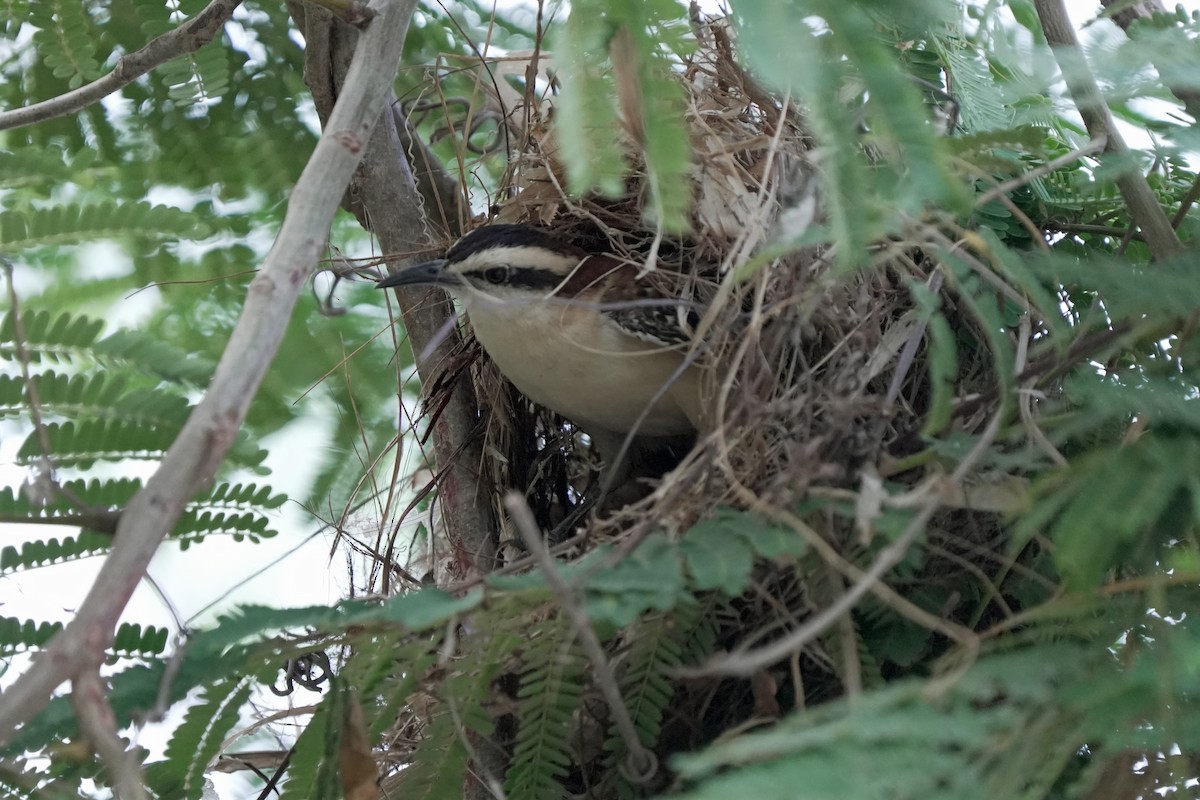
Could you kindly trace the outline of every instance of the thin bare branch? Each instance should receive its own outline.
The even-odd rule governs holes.
[[[1092,139],[1106,141],[1105,152],[1121,157],[1130,152],[1119,132],[1097,83],[1089,68],[1062,0],[1035,0],[1035,5],[1047,42],[1052,46],[1069,91]],[[1133,219],[1144,234],[1148,246],[1155,260],[1165,260],[1181,252],[1183,247],[1144,176],[1135,169],[1123,169],[1116,178],[1116,183]]]
[[[54,98],[17,109],[0,113],[0,130],[18,128],[77,112],[122,88],[153,69],[179,56],[196,51],[211,42],[233,15],[242,0],[213,0],[203,10],[174,29],[158,36],[137,51],[121,57],[112,72],[92,82]]]
[[[41,711],[58,685],[97,666],[112,640],[117,621],[157,547],[176,522],[190,498],[211,480],[238,432],[251,401],[278,348],[298,296],[320,260],[338,202],[384,108],[416,0],[377,0],[372,6],[378,14],[362,37],[334,113],[293,191],[281,231],[261,270],[249,287],[246,303],[206,394],[143,489],[133,497],[121,518],[114,547],[74,620],[46,646],[30,667],[0,697],[0,742],[9,740],[16,728]]]
[[[96,670],[87,670],[73,679],[71,699],[81,730],[104,766],[116,796],[124,800],[149,800],[138,761],[118,735],[114,713],[108,701],[103,682]]]
[[[51,525],[65,526],[81,528],[104,534],[115,534],[120,515],[120,511],[96,510],[92,511],[85,509],[77,513],[60,514],[42,517],[29,515],[7,514],[0,514],[0,523]]]

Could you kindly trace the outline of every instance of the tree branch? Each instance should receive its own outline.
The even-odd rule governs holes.
[[[101,534],[115,534],[121,512],[104,509],[89,510],[84,509],[77,513],[64,513],[51,516],[40,516],[21,514],[0,514],[0,524],[16,524],[55,525],[81,528]]]
[[[376,235],[384,253],[396,254],[389,263],[398,269],[458,233],[462,202],[459,188],[410,128],[393,103],[378,125],[342,204]],[[494,564],[496,527],[487,504],[480,502],[478,465],[483,461],[481,445],[476,434],[478,413],[473,388],[465,381],[459,381],[433,421],[434,456],[439,472],[439,496],[448,532],[471,560],[471,565],[478,574],[489,573]],[[423,386],[435,386],[458,341],[451,324],[453,310],[448,297],[442,292],[419,288],[402,288],[396,294],[413,351],[423,357],[417,364]],[[323,117],[329,102],[338,94],[342,68],[354,43],[354,30],[334,22],[326,12],[305,7],[304,28],[309,49],[306,53],[305,79],[313,93],[319,115]],[[419,182],[409,161],[409,154],[422,162]],[[430,217],[443,221],[431,238]]]
[[[294,189],[280,233],[261,270],[249,287],[245,306],[206,393],[144,488],[133,497],[120,520],[115,544],[75,619],[44,648],[29,668],[0,697],[0,743],[10,740],[16,728],[42,710],[56,687],[69,677],[85,675],[100,663],[113,637],[116,623],[159,543],[175,524],[189,499],[210,481],[236,436],[252,399],[279,346],[296,301],[320,259],[340,197],[384,107],[417,0],[377,0],[371,6],[378,14],[361,38],[347,80],[331,118]]]
[[[118,735],[114,713],[105,693],[103,682],[97,671],[89,670],[74,679],[71,698],[81,730],[104,765],[116,797],[126,800],[149,800],[138,763]]]
[[[1130,151],[1116,127],[1110,111],[1086,62],[1062,0],[1035,0],[1035,6],[1047,41],[1051,46],[1072,97],[1092,138],[1106,141],[1105,152],[1120,156],[1126,156]],[[1140,171],[1126,168],[1117,175],[1116,182],[1134,221],[1142,231],[1154,259],[1162,261],[1180,253],[1183,247],[1147,181]]]
[[[54,98],[18,109],[0,113],[0,130],[16,128],[74,113],[117,91],[153,69],[183,54],[194,52],[211,42],[231,17],[241,0],[213,0],[203,10],[174,29],[156,37],[139,50],[121,57],[112,72],[92,82]]]

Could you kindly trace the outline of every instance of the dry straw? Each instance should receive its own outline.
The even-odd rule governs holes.
[[[480,121],[506,121],[493,143],[507,148],[509,168],[486,221],[518,222],[545,226],[564,238],[609,251],[642,266],[650,278],[699,299],[706,310],[692,355],[715,362],[708,390],[709,419],[695,449],[639,502],[591,521],[587,533],[571,539],[576,549],[609,539],[632,545],[651,530],[681,531],[723,506],[754,510],[774,518],[812,495],[839,497],[859,509],[858,525],[832,519],[802,532],[848,573],[842,554],[868,543],[871,515],[878,511],[880,476],[890,477],[916,448],[929,401],[925,319],[915,307],[910,283],[942,291],[943,277],[928,254],[945,245],[936,227],[914,223],[911,239],[879,243],[872,251],[873,265],[852,275],[835,274],[831,246],[782,247],[822,220],[819,180],[820,148],[806,129],[802,107],[763,88],[738,64],[725,21],[696,22],[696,50],[675,74],[687,95],[685,122],[693,154],[691,231],[683,236],[666,236],[650,222],[648,179],[633,136],[626,135],[631,161],[624,197],[572,196],[565,189],[565,168],[556,158],[552,92],[538,84],[523,98],[497,73],[530,74],[530,57],[509,56],[481,83],[491,102],[453,133],[461,142]],[[571,423],[518,395],[472,341],[467,342],[476,356],[471,372],[487,423],[484,466],[501,519],[503,493],[514,486],[524,491],[541,526],[552,528],[593,484],[596,465]],[[958,396],[979,397],[988,391],[994,375],[984,364],[963,364]],[[982,430],[993,410],[980,403],[972,416],[955,421],[964,431]],[[943,300],[953,325],[975,326],[947,295]],[[537,65],[545,69],[552,57],[540,52]],[[912,484],[926,475],[908,473]]]

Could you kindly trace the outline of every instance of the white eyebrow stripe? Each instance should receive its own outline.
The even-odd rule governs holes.
[[[580,258],[537,247],[516,245],[491,248],[475,252],[453,266],[456,272],[462,272],[483,269],[492,266],[510,266],[546,270],[565,275],[580,262]]]

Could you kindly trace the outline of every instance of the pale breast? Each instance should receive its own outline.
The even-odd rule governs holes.
[[[688,399],[698,391],[698,377],[693,366],[676,375],[684,361],[683,353],[644,343],[621,332],[617,326],[586,310],[558,304],[494,304],[486,302],[469,304],[469,314],[478,339],[506,377],[527,397],[561,414],[583,427],[618,432],[630,431],[645,411],[637,432],[650,436],[679,435],[695,430],[698,401]]]

